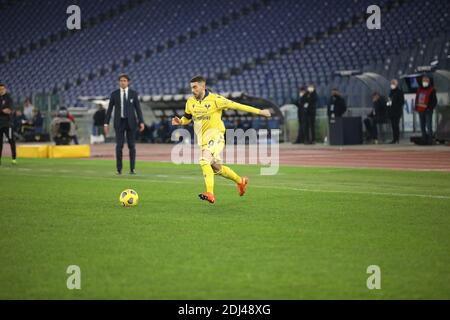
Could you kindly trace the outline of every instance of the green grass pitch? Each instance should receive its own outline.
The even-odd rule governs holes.
[[[450,299],[450,174],[439,172],[414,172],[387,170],[281,167],[277,176],[260,176],[258,166],[231,166],[242,175],[247,175],[250,181],[247,195],[240,199],[234,184],[216,176],[216,205],[198,201],[197,193],[204,191],[201,170],[197,165],[175,165],[168,163],[138,162],[138,176],[114,176],[114,161],[102,160],[22,160],[14,168],[6,158],[0,168],[0,189],[2,193],[0,208],[0,299],[275,299]],[[141,203],[135,208],[122,208],[118,200],[120,191],[131,187],[139,193]],[[369,290],[366,285],[368,265],[378,265],[381,270],[381,290]],[[81,290],[67,290],[68,265],[78,265],[81,269]]]

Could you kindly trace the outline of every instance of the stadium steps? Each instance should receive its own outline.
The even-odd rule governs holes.
[[[407,48],[403,48],[398,52],[389,55],[384,58],[381,67],[377,72],[389,79],[390,78],[399,77],[406,74],[410,74],[418,72],[417,67],[414,61],[420,58],[424,59],[423,63],[418,63],[425,65],[434,60],[439,61],[439,68],[445,68],[446,53],[450,51],[450,32],[445,33],[440,35],[436,35],[434,38],[419,42],[413,46]],[[372,65],[363,66],[363,70],[367,71],[375,69],[376,67]],[[437,44],[440,46],[437,49],[432,46]],[[443,39],[449,39],[446,41]]]
[[[81,85],[84,81],[90,81],[103,76],[109,73],[114,73],[122,67],[125,67],[133,63],[136,63],[149,58],[154,55],[162,52],[190,40],[194,39],[203,34],[214,31],[235,21],[246,17],[247,16],[264,8],[272,0],[257,0],[239,10],[225,15],[195,29],[182,34],[180,34],[171,39],[167,39],[159,44],[153,47],[146,48],[137,53],[122,59],[104,67],[100,67],[74,79],[68,79],[65,83],[54,86],[52,93],[56,94],[61,91],[67,90],[72,87]]]
[[[293,42],[288,46],[278,48],[267,53],[265,56],[261,57],[253,58],[251,62],[242,63],[239,67],[234,67],[217,74],[215,77],[211,77],[208,81],[211,86],[222,80],[227,80],[235,76],[241,75],[247,71],[255,68],[259,65],[265,64],[271,61],[279,58],[284,55],[288,55],[297,50],[301,50],[310,44],[314,44],[332,36],[334,36],[346,30],[354,27],[357,25],[365,22],[368,16],[365,12],[364,14],[355,15],[346,21],[343,21],[323,32],[318,33],[312,37],[307,37],[299,41]],[[381,8],[382,14],[387,14],[393,9],[405,4],[408,0],[391,0]],[[181,92],[183,89],[179,88]]]
[[[75,34],[76,31],[69,30],[64,28],[46,37],[43,37],[20,47],[16,50],[10,51],[0,56],[0,65],[5,64],[11,61],[19,58],[34,51],[58,42]],[[88,29],[104,22],[112,19],[128,11],[133,9],[146,2],[152,0],[129,0],[128,2],[120,4],[113,8],[96,16],[91,17],[86,20],[82,19],[81,26],[82,29]],[[10,6],[19,1],[9,0],[8,2]]]

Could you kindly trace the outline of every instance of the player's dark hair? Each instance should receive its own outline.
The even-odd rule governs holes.
[[[131,80],[129,76],[130,75],[128,75],[124,73],[122,74],[120,74],[118,78],[119,81],[123,78],[127,79],[129,81]]]
[[[5,87],[7,86],[3,83],[0,83],[0,87]]]
[[[198,82],[202,82],[206,83],[206,79],[202,76],[196,76],[190,80],[190,83]]]

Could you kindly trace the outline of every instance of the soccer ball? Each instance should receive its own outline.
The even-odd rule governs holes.
[[[127,190],[122,191],[119,198],[120,203],[125,207],[137,206],[139,199],[137,192],[131,189],[127,189]]]

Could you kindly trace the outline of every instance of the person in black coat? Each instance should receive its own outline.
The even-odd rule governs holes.
[[[386,115],[387,101],[385,97],[380,95],[378,92],[372,94],[373,107],[371,111],[367,117],[364,121],[365,126],[369,136],[369,139],[373,141],[376,145],[378,142],[378,130],[377,125],[386,121]]]
[[[299,93],[299,97],[297,102],[297,106],[298,110],[297,111],[299,127],[298,134],[297,138],[295,143],[304,143],[305,131],[305,109],[304,107],[307,102],[307,92],[305,87],[301,87]]]
[[[330,123],[330,121],[343,116],[347,109],[346,103],[344,99],[341,95],[337,88],[333,88],[335,89],[332,89],[331,97],[329,103],[327,107],[327,114],[329,121]]]
[[[315,127],[316,113],[318,98],[314,85],[308,85],[308,92],[306,96],[306,103],[304,104],[305,114],[305,134],[304,136],[305,140],[305,144],[315,144]]]
[[[13,105],[13,101],[9,93],[7,92],[6,85],[0,82],[0,165],[3,146],[3,137],[6,136],[11,148],[12,158],[12,163],[16,165],[16,148],[15,137],[13,131],[13,116],[14,112]]]
[[[114,127],[116,135],[116,158],[117,174],[121,175],[122,169],[122,151],[126,134],[129,151],[130,161],[130,174],[135,174],[136,147],[135,146],[135,134],[139,123],[139,130],[142,132],[145,128],[144,121],[137,92],[128,88],[130,77],[124,73],[119,76],[119,83],[120,89],[114,91],[111,95],[104,125],[105,129],[105,135],[107,135],[109,131],[109,123],[114,109]]]
[[[97,104],[97,110],[94,114],[93,118],[94,124],[94,134],[95,136],[99,136],[103,134],[103,129],[106,117],[106,111],[104,107],[100,104]]]
[[[389,100],[387,104],[388,108],[388,114],[391,122],[393,134],[393,139],[389,144],[395,144],[399,143],[400,135],[400,121],[403,115],[403,111],[405,102],[404,95],[403,91],[398,87],[398,82],[395,78],[391,82],[391,90],[389,96]]]

